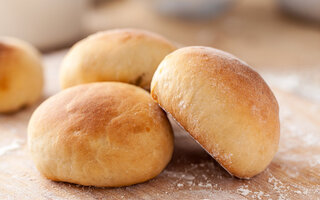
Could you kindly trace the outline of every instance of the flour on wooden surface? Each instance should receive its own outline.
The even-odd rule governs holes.
[[[246,196],[250,193],[252,192],[248,189],[246,187],[245,189],[242,185],[241,187],[237,189],[237,192],[242,195],[245,196]]]
[[[22,141],[20,140],[14,140],[12,143],[6,146],[0,147],[0,156],[1,156],[9,152],[20,148],[22,143]]]

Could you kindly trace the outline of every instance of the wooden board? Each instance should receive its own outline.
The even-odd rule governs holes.
[[[248,199],[320,199],[320,105],[284,91],[273,89],[280,104],[281,128],[281,138],[279,150],[270,166],[261,174],[249,180],[242,180],[232,177],[225,171],[180,128],[174,124],[175,136],[175,151],[172,161],[162,173],[151,181],[129,187],[117,188],[105,188],[85,187],[72,184],[50,181],[41,176],[34,166],[27,149],[27,124],[31,114],[37,105],[25,109],[13,114],[5,115],[0,115],[0,199],[125,199]],[[63,52],[53,56],[46,57],[46,84],[45,93],[42,100],[59,91],[58,82],[58,68]]]

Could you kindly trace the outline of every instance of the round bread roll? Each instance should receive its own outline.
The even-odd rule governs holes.
[[[171,127],[165,114],[159,106],[155,103],[147,92],[138,87],[123,83],[108,82],[104,83],[94,83],[77,86],[63,91],[50,98],[40,105],[31,117],[28,128],[28,142],[30,151],[37,168],[46,177],[55,181],[61,181],[85,185],[108,187],[126,186],[146,181],[156,176],[163,170],[170,160],[173,152],[173,135]]]
[[[279,140],[279,123],[278,104],[272,92],[260,75],[253,70],[245,63],[228,53],[208,47],[186,47],[173,52],[164,59],[155,73],[151,85],[151,94],[153,98],[163,108],[175,118],[178,123],[214,158],[231,174],[240,178],[249,178],[263,171],[271,161],[277,151]]]
[[[20,108],[33,103],[39,98],[42,93],[43,83],[43,74],[41,61],[40,56],[38,52],[34,47],[27,43],[23,41],[13,38],[4,38],[0,37],[0,113],[12,112],[17,110]]]
[[[140,30],[130,29],[121,29],[117,30],[114,30],[96,33],[81,41],[74,45],[63,60],[60,75],[60,80],[62,88],[67,88],[75,85],[92,82],[113,81],[123,82],[133,84],[149,90],[152,77],[157,67],[165,56],[176,49],[168,40],[156,34]]]

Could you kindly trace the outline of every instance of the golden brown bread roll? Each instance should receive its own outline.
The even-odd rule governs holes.
[[[249,178],[263,171],[271,161],[278,148],[279,136],[279,123],[278,104],[272,92],[260,75],[253,70],[245,63],[228,53],[207,47],[186,47],[169,54],[161,63],[154,75],[151,85],[151,93],[153,98],[169,113],[180,123],[182,127],[190,133],[193,138],[197,140],[204,149],[209,153],[232,175],[242,178]]]
[[[37,168],[44,176],[52,180],[87,185],[108,187],[125,186],[146,181],[156,176],[163,170],[170,160],[173,152],[173,136],[171,127],[165,114],[145,90],[132,85],[116,82],[108,82],[104,83],[94,83],[77,86],[65,90],[50,98],[40,105],[31,117],[28,128],[28,145]]]
[[[38,52],[34,47],[27,43],[23,41],[13,38],[5,38],[0,37],[0,113],[10,112],[15,111],[24,106],[29,105],[35,102],[40,96],[42,92],[43,84],[43,74],[41,61],[40,56]]]
[[[63,60],[60,75],[60,81],[62,88],[67,88],[75,85],[92,82],[111,81],[116,81],[134,84],[148,90],[150,86],[151,80],[155,70],[161,61],[166,55],[175,50],[174,45],[164,38],[156,34],[140,30],[132,29],[120,29],[96,33],[81,41],[74,45]]]

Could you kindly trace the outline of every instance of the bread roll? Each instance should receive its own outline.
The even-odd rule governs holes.
[[[50,98],[40,105],[31,117],[28,128],[28,142],[30,151],[37,168],[47,178],[56,181],[61,181],[85,185],[108,187],[126,186],[146,181],[156,176],[163,170],[170,160],[173,152],[173,136],[171,127],[165,114],[159,106],[155,103],[147,92],[138,87],[124,83],[109,82],[105,83],[94,83],[77,86],[65,90]]]
[[[43,84],[43,74],[41,61],[40,56],[37,50],[29,44],[23,41],[17,39],[0,37],[0,113],[13,112],[24,106],[29,105],[35,102],[40,96],[42,92]]]
[[[216,49],[205,47],[186,47],[173,52],[162,61],[153,78],[151,85],[151,93],[154,100],[177,120],[185,130],[187,130],[196,141],[231,174],[240,178],[249,178],[263,171],[271,161],[277,150],[279,139],[279,123],[278,104],[272,92],[260,75],[250,68],[246,63],[227,53]]]
[[[130,29],[120,29],[118,30],[114,30],[96,33],[81,41],[74,45],[63,60],[60,75],[60,80],[62,88],[67,88],[75,85],[92,82],[111,81],[116,81],[128,83],[136,85],[148,90],[150,86],[151,80],[155,70],[165,56],[176,49],[174,45],[164,38],[156,34],[140,30]]]

